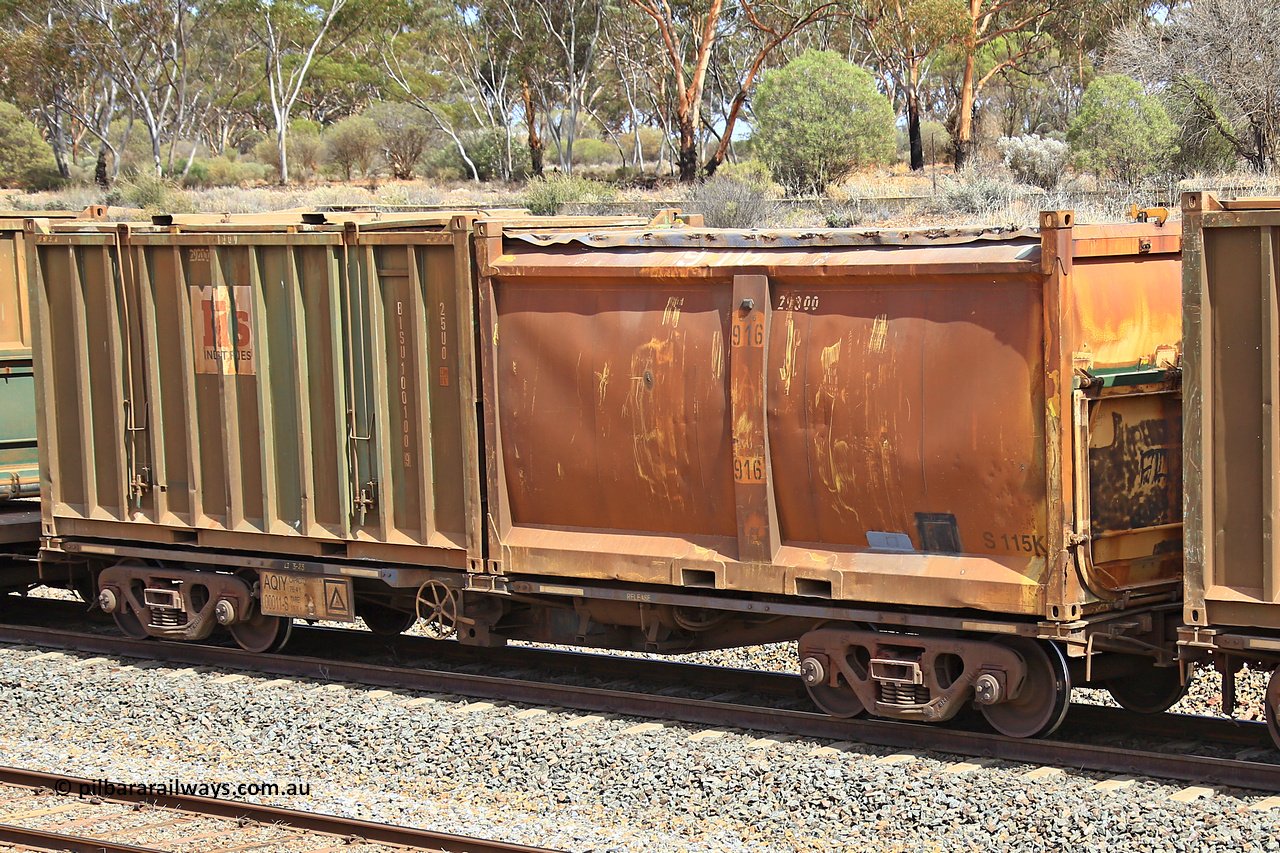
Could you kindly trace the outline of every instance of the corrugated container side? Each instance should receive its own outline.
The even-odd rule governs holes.
[[[45,513],[49,534],[275,551],[302,556],[350,557],[462,568],[480,552],[471,532],[478,528],[478,475],[474,469],[474,398],[466,334],[472,326],[465,235],[470,219],[442,216],[402,231],[361,232],[357,224],[319,227],[251,225],[204,229],[53,230],[40,235],[34,270],[44,368],[45,433],[52,441],[46,464],[54,499]]]

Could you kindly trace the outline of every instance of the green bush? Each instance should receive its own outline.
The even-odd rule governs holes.
[[[715,177],[724,177],[770,189],[779,188],[773,181],[771,172],[768,166],[761,160],[752,158],[735,163],[727,162],[719,166],[715,173]]]
[[[393,177],[398,180],[407,180],[413,177],[414,170],[430,142],[431,132],[423,121],[423,111],[407,104],[383,102],[371,106],[363,115],[375,123],[380,133],[382,157]]]
[[[573,156],[573,164],[583,166],[596,167],[611,163],[616,163],[619,158],[617,147],[602,140],[590,138],[581,138],[574,141]]]
[[[890,100],[876,90],[871,74],[848,63],[833,51],[810,51],[766,76],[759,86],[754,102],[756,132],[753,138],[753,151],[769,166],[775,178],[792,191],[820,190],[860,167],[887,163],[894,155],[895,121]]]
[[[232,187],[266,180],[271,167],[260,163],[230,159],[224,155],[204,161],[205,172],[207,177],[207,185],[213,187]]]
[[[1179,88],[1169,96],[1165,106],[1170,116],[1179,128],[1175,139],[1176,151],[1169,162],[1170,170],[1179,175],[1222,172],[1231,169],[1240,158],[1236,148],[1222,133],[1211,117],[1210,110],[1217,109],[1215,94],[1198,82],[1196,97]]]
[[[194,207],[188,198],[181,193],[173,182],[146,172],[139,172],[127,180],[120,183],[108,195],[108,203],[140,208],[149,213],[179,213],[194,212]]]
[[[1080,109],[1071,124],[1067,137],[1080,168],[1131,184],[1167,168],[1177,131],[1159,98],[1146,94],[1138,81],[1122,75],[1111,75],[1097,78],[1089,84],[1082,98]]]
[[[382,142],[382,136],[376,123],[370,119],[362,116],[352,116],[336,123],[324,134],[326,161],[341,173],[344,180],[350,181],[354,171],[367,178],[374,174]]]
[[[743,229],[778,226],[783,211],[779,199],[779,187],[750,173],[740,176],[722,167],[713,177],[697,187],[682,206],[687,212],[701,213],[708,227]]]
[[[324,149],[319,130],[319,125],[309,120],[297,119],[290,123],[289,130],[286,140],[286,150],[291,180],[304,183],[318,170],[322,153]],[[272,132],[255,143],[252,150],[255,159],[279,174],[280,168],[276,135]]]
[[[23,115],[16,106],[6,102],[0,102],[0,186],[36,189],[57,181],[56,165],[51,147],[45,142],[36,126]]]
[[[562,205],[569,203],[592,203],[612,201],[616,196],[616,191],[608,185],[578,176],[569,176],[558,173],[552,173],[547,176],[529,181],[521,198],[521,204],[536,215],[553,215],[559,212]]]

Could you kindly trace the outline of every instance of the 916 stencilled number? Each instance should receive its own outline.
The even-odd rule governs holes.
[[[734,319],[731,330],[730,342],[732,347],[763,347],[765,335],[763,314],[755,313],[743,319]]]
[[[765,470],[763,457],[743,457],[735,456],[733,460],[735,481],[741,483],[763,483]]]

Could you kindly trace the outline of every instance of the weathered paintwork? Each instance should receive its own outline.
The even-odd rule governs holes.
[[[1280,200],[1265,198],[1221,200],[1208,193],[1190,193],[1182,199],[1187,242],[1184,288],[1186,355],[1184,444],[1187,474],[1184,621],[1194,627],[1280,629],[1280,543],[1275,526],[1280,503],[1277,451],[1280,446],[1280,365],[1280,307],[1277,303],[1277,236],[1280,232]]]
[[[473,533],[479,522],[470,336],[468,217],[443,214],[395,220],[353,215],[325,225],[304,225],[299,217],[276,217],[273,222],[72,228],[36,222],[33,267],[49,496],[45,509],[46,533],[274,550],[287,554],[412,561],[460,568],[481,551]]]
[[[1073,227],[1070,214],[1050,213],[1040,233],[681,232],[564,234],[504,232],[500,223],[480,223],[479,249],[491,573],[598,579],[1074,619],[1091,607],[1178,584],[1178,472],[1150,466],[1178,447],[1176,375],[1116,389],[1093,377],[1108,370],[1176,363],[1181,343],[1177,225]]]

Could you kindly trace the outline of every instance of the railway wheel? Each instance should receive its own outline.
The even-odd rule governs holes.
[[[1178,702],[1186,693],[1188,686],[1182,682],[1180,670],[1178,666],[1157,667],[1150,658],[1136,671],[1126,676],[1114,678],[1104,682],[1104,686],[1119,705],[1129,711],[1142,714],[1155,714],[1164,712]]]
[[[371,632],[383,636],[395,636],[402,633],[414,624],[417,620],[417,614],[394,609],[381,604],[366,602],[357,606],[357,613]]]
[[[1015,700],[980,706],[983,716],[997,731],[1008,736],[1023,738],[1048,736],[1060,726],[1069,708],[1071,686],[1066,660],[1059,648],[1051,643],[1019,637],[1005,637],[999,641],[1014,650],[1023,660],[1027,668],[1026,678]]]
[[[435,639],[445,639],[454,634],[457,626],[458,608],[458,597],[455,590],[442,582],[433,580],[425,583],[418,590],[416,604],[417,617],[426,622],[424,628],[427,635]]]
[[[147,639],[150,635],[135,612],[126,603],[121,603],[119,607],[111,614],[118,628],[128,637],[134,639]]]
[[[847,685],[843,684],[837,687],[826,685],[806,686],[812,700],[821,710],[832,716],[839,718],[852,718],[866,714],[866,708],[854,691]]]
[[[1265,717],[1268,730],[1275,745],[1280,749],[1280,667],[1271,673],[1265,695],[1264,703]]]
[[[238,644],[247,651],[258,653],[276,652],[283,648],[291,635],[293,621],[290,617],[268,616],[255,609],[254,615],[250,618],[231,624],[228,629]]]

